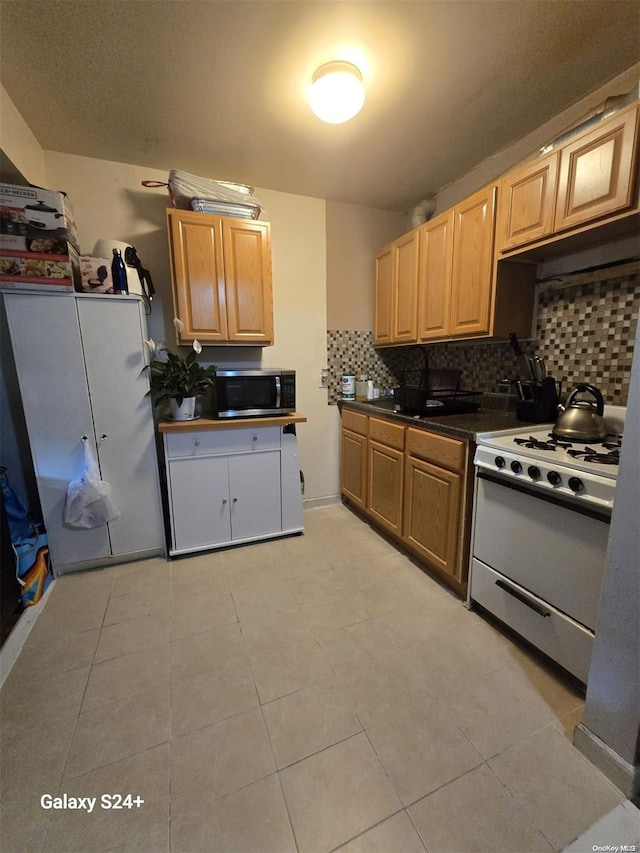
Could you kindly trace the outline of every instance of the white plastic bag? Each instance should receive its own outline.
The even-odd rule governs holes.
[[[96,456],[89,439],[83,438],[84,454],[84,469],[81,477],[70,482],[68,486],[64,514],[64,521],[68,526],[78,528],[93,528],[101,526],[117,518],[121,514],[110,497],[111,489],[110,485],[101,479]]]

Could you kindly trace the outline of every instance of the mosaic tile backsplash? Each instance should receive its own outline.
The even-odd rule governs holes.
[[[537,341],[522,341],[523,351],[545,357],[548,373],[563,382],[563,395],[585,380],[598,387],[609,404],[626,405],[636,329],[640,309],[640,275],[634,275],[547,291],[540,295],[537,316]],[[424,367],[426,351],[429,367],[461,369],[461,387],[468,390],[496,393],[501,380],[518,378],[517,360],[509,343],[462,342],[380,349],[373,348],[371,332],[353,331],[327,331],[327,351],[329,374],[328,402],[333,405],[340,398],[342,373],[349,371],[373,380],[380,389],[415,380],[416,372]]]

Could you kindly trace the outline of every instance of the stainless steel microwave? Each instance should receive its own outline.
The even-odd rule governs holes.
[[[280,415],[295,412],[296,400],[296,375],[294,370],[264,369],[241,369],[237,370],[217,370],[215,377],[215,406],[217,418],[255,417],[269,415]]]

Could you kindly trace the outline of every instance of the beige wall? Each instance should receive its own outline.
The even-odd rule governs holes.
[[[36,138],[16,108],[3,86],[0,85],[0,149],[30,183],[40,186],[46,186],[46,178],[43,151]]]
[[[333,330],[369,331],[373,329],[375,257],[377,250],[407,230],[407,216],[403,213],[373,209],[339,202],[328,201],[326,206],[327,214],[326,238],[327,244],[327,328]]]
[[[262,218],[271,223],[275,335],[275,346],[264,348],[245,347],[241,348],[207,347],[202,359],[217,364],[292,368],[297,370],[298,409],[310,419],[298,428],[300,460],[306,483],[305,499],[313,501],[338,495],[337,423],[335,410],[327,405],[326,391],[320,387],[321,370],[326,361],[326,268],[325,201],[255,188],[263,207]],[[91,253],[96,240],[102,238],[121,240],[135,245],[143,264],[150,270],[157,293],[149,323],[149,333],[158,340],[174,341],[171,321],[173,316],[165,218],[169,195],[165,189],[147,189],[141,186],[141,180],[167,180],[167,174],[152,169],[53,152],[45,152],[48,183],[64,187],[74,206],[82,252]]]

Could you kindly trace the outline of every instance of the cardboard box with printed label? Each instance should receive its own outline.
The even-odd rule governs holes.
[[[54,291],[72,293],[76,290],[81,290],[81,280],[79,256],[72,244],[66,244],[67,254],[53,254],[29,252],[21,253],[13,252],[0,248],[0,289],[23,290],[39,292]]]
[[[62,291],[73,292],[74,288],[81,289],[78,247],[78,237],[71,204],[64,193],[28,186],[22,186],[0,183],[0,288],[42,291]]]
[[[13,250],[17,248],[31,252],[53,254],[67,254],[66,244],[70,243],[79,251],[78,236],[71,204],[65,193],[28,186],[22,186],[0,183],[0,248]]]
[[[80,256],[81,288],[82,292],[101,293],[109,293],[113,291],[113,286],[110,268],[111,261],[109,259],[90,256]]]

